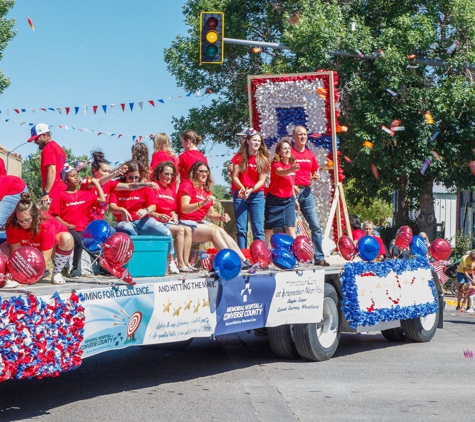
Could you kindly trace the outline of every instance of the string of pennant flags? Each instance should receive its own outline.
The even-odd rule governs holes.
[[[157,100],[153,100],[132,102],[125,102],[117,104],[109,104],[86,106],[62,107],[39,107],[37,108],[25,107],[6,109],[0,109],[0,114],[4,113],[8,116],[12,115],[26,113],[30,111],[34,113],[38,111],[48,112],[49,111],[67,115],[77,115],[81,109],[85,115],[91,110],[96,114],[98,110],[102,110],[106,115],[109,112],[113,113],[117,107],[124,112],[129,109],[130,111],[137,110],[136,104],[142,111],[144,106],[144,105],[154,107],[160,104],[165,104],[166,101],[177,99],[187,98],[192,96],[197,97],[201,97],[206,94],[208,95],[214,93],[210,88],[203,93],[200,90],[195,93],[188,93],[185,95],[164,97]]]

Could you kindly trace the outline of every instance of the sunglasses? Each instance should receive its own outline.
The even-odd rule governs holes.
[[[126,176],[126,179],[129,180],[140,180],[140,176],[128,176],[130,175]]]
[[[207,174],[210,172],[207,170],[197,170],[198,173]]]
[[[17,222],[21,225],[30,223],[32,221],[33,217],[32,216],[28,218],[23,220],[17,219]]]
[[[175,177],[175,173],[166,172],[162,172],[162,174],[166,176]]]

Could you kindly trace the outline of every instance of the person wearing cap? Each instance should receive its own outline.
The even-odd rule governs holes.
[[[307,222],[311,231],[312,241],[315,247],[314,260],[315,265],[326,266],[330,265],[324,259],[322,243],[322,233],[317,208],[314,197],[311,190],[311,181],[320,179],[319,167],[315,155],[306,146],[308,138],[306,128],[302,126],[295,126],[292,137],[294,142],[292,149],[292,154],[295,158],[295,163],[299,164],[300,168],[296,171],[295,180],[296,203]]]
[[[67,160],[64,150],[51,138],[51,134],[49,126],[43,123],[39,123],[32,127],[31,132],[31,136],[27,142],[33,142],[38,146],[41,151],[41,160],[40,169],[42,181],[42,193],[41,202],[45,203],[49,202],[59,195],[63,191],[65,191],[67,186],[61,179],[61,173]]]

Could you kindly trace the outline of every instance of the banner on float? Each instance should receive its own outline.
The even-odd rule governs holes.
[[[273,296],[275,292],[275,276],[271,274],[240,277],[227,281],[222,281],[218,289],[218,293],[216,315],[217,323],[215,333],[216,335],[233,333],[265,327],[268,313]]]
[[[266,324],[267,327],[272,327],[289,324],[316,322],[321,321],[323,314],[324,286],[325,276],[325,270],[317,270],[313,271],[301,271],[276,273],[275,278],[276,288],[272,300]]]
[[[209,337],[213,332],[216,324],[212,309],[215,302],[217,288],[214,281],[207,281],[203,279],[178,281],[138,285],[133,286],[107,287],[85,291],[81,292],[84,298],[84,302],[86,320],[84,338],[81,347],[84,353],[83,358],[105,351],[139,345],[165,343],[184,340],[194,337]]]
[[[213,279],[197,279],[156,284],[155,309],[147,328],[143,344],[151,344],[166,343],[200,337],[211,337],[216,327],[216,307],[215,309],[218,282]]]

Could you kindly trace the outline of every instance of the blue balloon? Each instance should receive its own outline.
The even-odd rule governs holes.
[[[412,254],[418,256],[427,256],[428,251],[428,247],[424,239],[420,236],[413,236],[411,243],[410,248]]]
[[[83,233],[82,238],[83,247],[90,253],[99,253],[102,249],[102,245],[111,235],[111,229],[108,223],[104,220],[95,220],[88,224],[88,225]]]
[[[230,249],[223,249],[217,253],[213,261],[213,267],[214,271],[219,278],[227,281],[232,279],[238,276],[241,270],[242,263],[240,258],[238,254],[234,251]]]
[[[284,269],[291,269],[295,267],[297,263],[296,259],[292,252],[286,249],[280,248],[275,248],[272,252],[273,263],[279,268]]]
[[[276,233],[271,236],[270,242],[273,249],[274,248],[286,249],[290,250],[294,241],[293,237],[287,234],[281,233]]]
[[[378,241],[372,236],[365,236],[360,238],[357,244],[357,249],[361,258],[366,261],[373,261],[379,254],[380,249]]]

